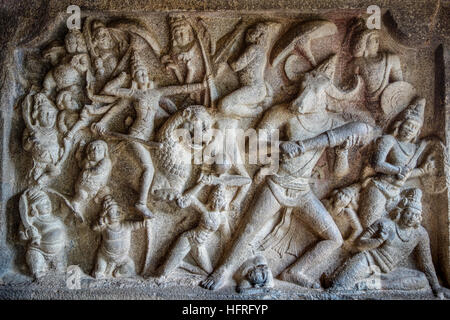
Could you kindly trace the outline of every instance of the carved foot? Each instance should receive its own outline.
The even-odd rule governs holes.
[[[210,275],[204,280],[200,283],[200,286],[206,289],[212,290],[216,290],[222,288],[225,283],[226,272],[224,271],[217,270]]]
[[[298,285],[306,288],[319,289],[321,288],[321,285],[316,281],[311,280],[310,278],[303,274],[299,272],[294,273],[290,270],[285,270],[279,277],[281,280],[297,284]]]
[[[153,218],[153,214],[147,206],[147,205],[141,202],[139,202],[135,204],[135,208],[147,218]]]

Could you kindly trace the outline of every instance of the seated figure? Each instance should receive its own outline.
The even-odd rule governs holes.
[[[391,211],[391,218],[382,218],[378,220],[364,231],[358,240],[357,245],[361,251],[349,259],[337,273],[329,290],[351,290],[362,280],[367,279],[377,270],[383,275],[388,275],[395,271],[400,263],[406,260],[415,251],[420,269],[426,276],[434,294],[440,298],[444,298],[444,289],[439,284],[432,261],[428,233],[420,224],[422,217],[421,190],[416,188],[404,190],[404,196],[398,207]]]

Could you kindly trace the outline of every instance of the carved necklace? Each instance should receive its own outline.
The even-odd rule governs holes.
[[[395,224],[396,232],[398,236],[402,242],[408,242],[410,240],[411,232],[410,230],[406,231],[405,234],[406,232],[406,237],[404,238],[402,237],[401,232],[399,229],[397,224]]]
[[[407,156],[410,157],[414,154],[416,148],[415,147],[411,150],[407,150],[406,147],[407,146],[404,146],[402,142],[397,140],[397,143],[402,152]]]

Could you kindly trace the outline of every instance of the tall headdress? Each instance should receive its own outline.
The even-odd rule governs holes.
[[[418,97],[413,100],[413,102],[402,112],[401,119],[404,120],[412,120],[418,123],[422,126],[424,121],[424,115],[426,100],[423,98]]]

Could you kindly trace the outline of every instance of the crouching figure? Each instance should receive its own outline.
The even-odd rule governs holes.
[[[97,254],[97,260],[93,276],[98,279],[113,277],[129,277],[135,275],[135,266],[133,261],[129,256],[131,231],[146,227],[147,220],[141,221],[123,221],[122,214],[118,205],[112,197],[108,195],[103,202],[103,209],[99,221],[94,225],[92,229],[97,232],[101,233],[101,244]]]

